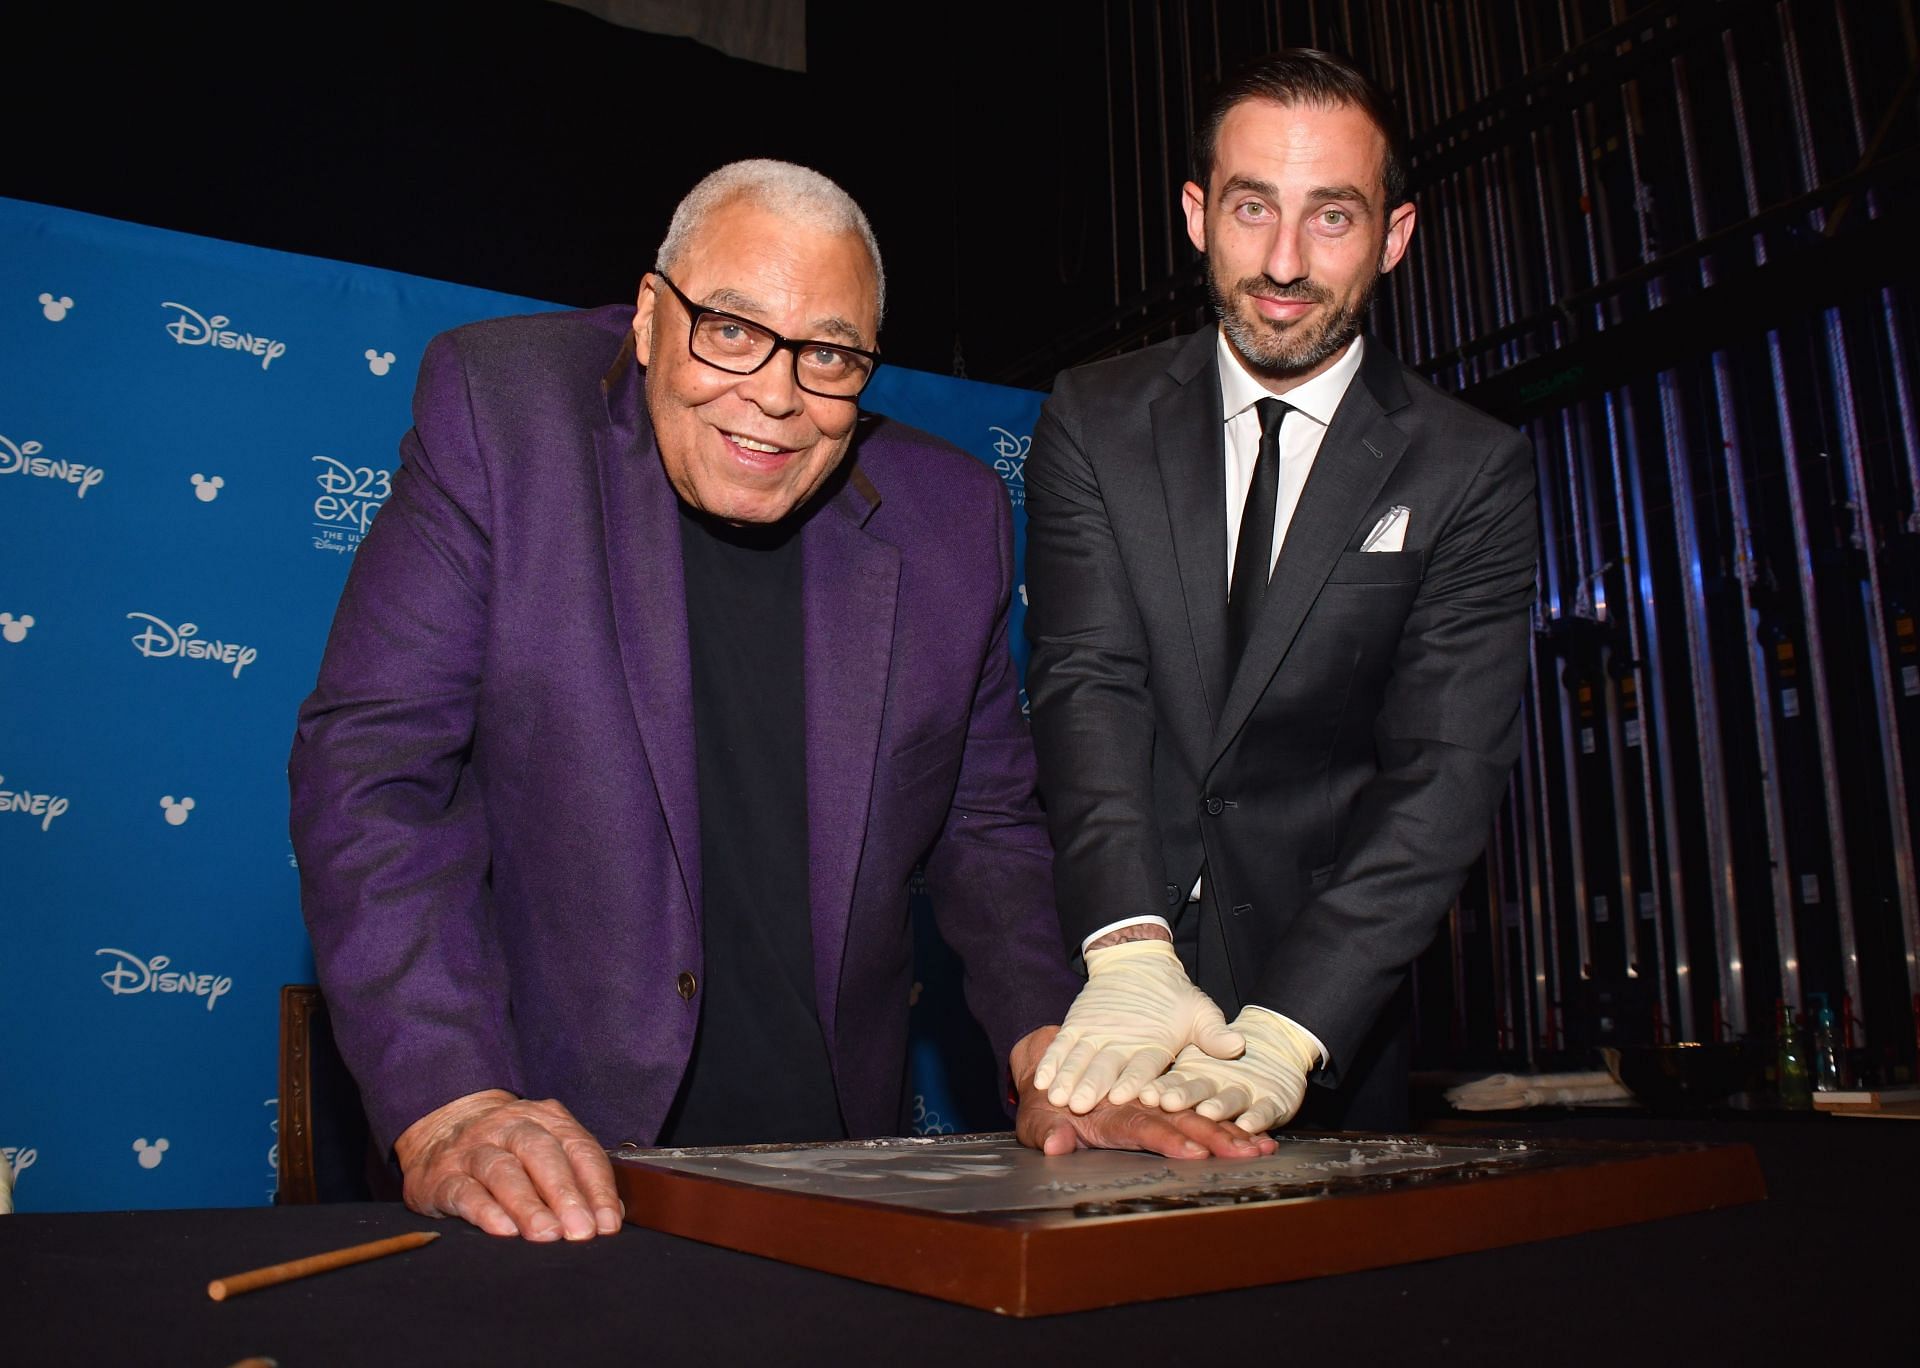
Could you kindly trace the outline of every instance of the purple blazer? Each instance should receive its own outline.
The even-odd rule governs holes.
[[[699,1012],[701,863],[688,641],[676,506],[646,417],[626,306],[477,323],[437,337],[426,352],[391,497],[355,556],[313,693],[302,706],[290,762],[291,826],[320,983],[380,1144],[450,1099],[490,1086],[561,1101],[606,1145],[654,1141],[689,1060]],[[1012,571],[1010,508],[994,474],[943,441],[883,418],[863,418],[851,455],[802,530],[811,909],[816,1000],[843,1114],[853,1136],[893,1133],[901,1122],[912,962],[907,880],[923,857],[941,932],[964,960],[966,997],[1001,1059],[1023,1033],[1060,1019],[1078,984],[1061,947],[1031,749],[1006,640]]]

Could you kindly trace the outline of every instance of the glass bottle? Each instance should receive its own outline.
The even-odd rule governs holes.
[[[1782,1001],[1777,1007],[1777,1038],[1776,1087],[1780,1106],[1789,1109],[1807,1109],[1811,1107],[1811,1065],[1807,1038],[1792,1008]]]
[[[1822,995],[1813,995],[1819,998],[1813,1042],[1813,1085],[1816,1091],[1825,1092],[1843,1090],[1849,1086],[1845,1056],[1840,1044],[1838,1027],[1833,1009]]]

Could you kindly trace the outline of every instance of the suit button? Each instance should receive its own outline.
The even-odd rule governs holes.
[[[697,982],[692,972],[683,971],[677,976],[676,988],[679,995],[683,1000],[690,1000],[695,994]]]
[[[1225,805],[1222,799],[1210,796],[1206,800],[1205,807],[1208,815],[1219,815],[1223,810]]]

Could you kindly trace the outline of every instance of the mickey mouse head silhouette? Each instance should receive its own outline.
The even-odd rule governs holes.
[[[189,479],[195,490],[196,497],[203,502],[213,502],[225,483],[223,477],[216,475],[210,479],[196,472]]]
[[[165,820],[168,824],[176,826],[183,825],[196,805],[194,799],[189,796],[176,801],[172,796],[165,796],[160,799],[160,804],[165,812]]]
[[[48,292],[42,292],[38,297],[44,317],[49,321],[58,322],[63,321],[68,312],[74,305],[74,299],[63,295],[57,298]]]
[[[376,376],[386,376],[396,359],[395,354],[390,351],[377,352],[369,347],[364,354],[372,374]]]
[[[19,643],[25,639],[29,630],[35,625],[35,618],[29,614],[22,615],[17,619],[10,612],[0,612],[0,637],[10,643]]]
[[[144,1137],[136,1139],[131,1148],[138,1154],[138,1163],[144,1169],[155,1169],[162,1161],[164,1154],[170,1147],[168,1138],[162,1137],[150,1143]]]

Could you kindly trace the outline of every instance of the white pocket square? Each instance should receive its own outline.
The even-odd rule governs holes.
[[[1361,552],[1397,552],[1402,550],[1411,512],[1407,506],[1395,505],[1382,516],[1364,540],[1359,548]]]

